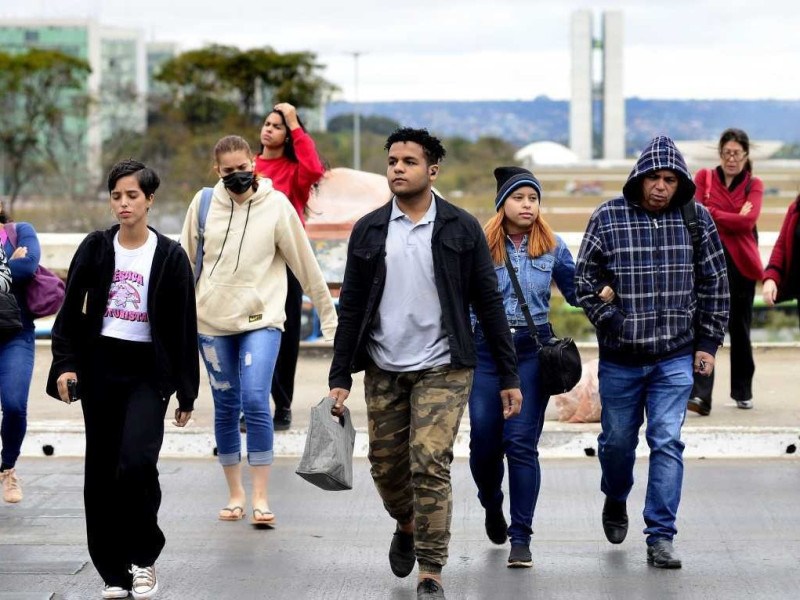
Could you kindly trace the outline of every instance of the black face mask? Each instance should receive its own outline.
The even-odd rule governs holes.
[[[255,179],[254,172],[239,171],[237,172],[231,173],[222,178],[225,187],[233,193],[236,194],[242,194],[252,187]]]

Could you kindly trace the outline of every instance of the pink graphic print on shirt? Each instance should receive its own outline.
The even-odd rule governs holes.
[[[148,316],[147,312],[139,310],[142,301],[141,290],[144,285],[144,280],[142,275],[133,271],[126,271],[116,270],[109,293],[108,305],[104,316],[134,322],[148,322]]]

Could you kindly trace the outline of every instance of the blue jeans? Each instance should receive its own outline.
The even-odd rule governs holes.
[[[227,336],[199,335],[200,352],[208,372],[215,409],[215,434],[219,461],[224,466],[238,464],[241,459],[241,434],[239,430],[239,418],[242,411],[246,419],[248,463],[253,466],[270,465],[273,461],[273,426],[269,401],[272,379],[281,339],[281,331],[274,328],[265,328]]]
[[[599,366],[599,387],[602,404],[601,422],[602,430],[598,438],[600,463],[602,471],[601,489],[606,496],[618,501],[625,501],[633,485],[633,470],[639,430],[647,414],[646,439],[650,449],[648,483],[643,515],[646,525],[645,531],[648,546],[660,539],[672,540],[677,531],[675,524],[682,488],[684,443],[680,440],[681,428],[685,418],[686,406],[693,383],[693,356],[685,355],[645,366],[626,366],[601,360]]]
[[[499,381],[494,360],[480,329],[476,330],[478,359],[472,390],[469,399],[470,429],[470,468],[478,490],[478,498],[484,508],[490,510],[501,508],[503,500],[502,483],[504,475],[504,455],[508,461],[510,508],[511,521],[508,532],[512,545],[529,545],[532,532],[532,522],[541,482],[538,443],[542,431],[545,411],[549,398],[544,397],[540,389],[538,348],[524,327],[513,334],[517,355],[523,401],[520,415],[506,421],[503,417]],[[548,340],[552,333],[549,323],[537,328],[537,335],[543,340]]]
[[[0,345],[0,405],[2,409],[2,422],[0,426],[0,439],[2,447],[0,457],[4,468],[13,468],[19,455],[27,427],[27,404],[34,363],[35,345],[35,333],[33,329],[24,329],[13,338]]]

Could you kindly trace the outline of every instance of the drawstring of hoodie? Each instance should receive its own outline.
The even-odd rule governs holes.
[[[223,254],[225,246],[231,226],[234,208],[232,199],[231,199],[229,219],[225,234],[220,251],[209,274],[209,278],[212,276],[215,269]],[[236,264],[233,272],[235,273],[238,269],[243,242],[249,220],[249,216],[253,199],[247,201],[247,209],[246,218],[239,245],[237,252]]]
[[[249,219],[249,215],[252,202],[252,199],[248,200],[248,204],[245,222],[241,237],[240,238],[240,242],[237,254],[236,264],[233,272],[235,273],[238,268],[239,261],[243,242],[246,231],[247,226]]]
[[[209,278],[212,276],[215,269],[222,256],[231,226],[233,214],[233,201],[231,198],[229,221],[226,230],[225,234],[219,254],[216,259],[209,274]],[[238,258],[237,260],[237,266],[238,264]]]

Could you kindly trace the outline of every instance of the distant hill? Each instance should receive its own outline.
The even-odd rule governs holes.
[[[738,127],[746,130],[752,139],[775,139],[790,144],[800,144],[800,100],[647,100],[632,98],[626,101],[626,144],[629,154],[635,154],[653,135],[665,133],[676,139],[715,139],[727,127]],[[472,140],[485,136],[496,136],[520,146],[534,141],[551,140],[568,145],[569,129],[569,101],[539,97],[529,101],[485,101],[473,102],[439,101],[369,102],[360,103],[360,114],[388,117],[406,126],[425,127],[442,136],[459,136]],[[327,119],[354,112],[352,103],[335,101],[327,106]]]

